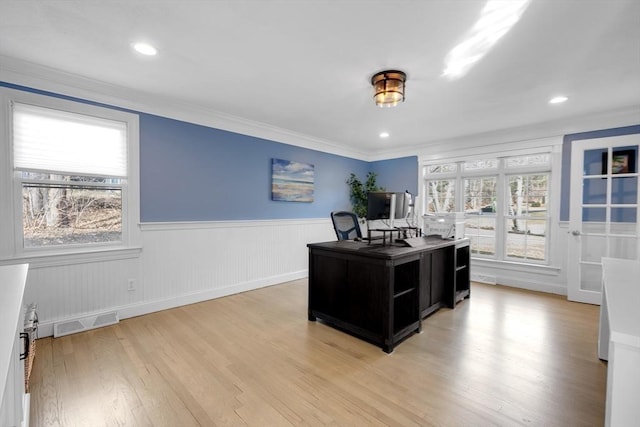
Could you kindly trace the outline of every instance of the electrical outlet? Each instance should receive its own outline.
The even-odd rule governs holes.
[[[134,279],[128,279],[128,291],[135,291],[136,289],[136,280]]]

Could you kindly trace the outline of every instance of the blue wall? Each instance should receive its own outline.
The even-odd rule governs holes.
[[[0,82],[1,86],[134,113],[140,116],[140,180],[141,222],[197,221],[265,219],[326,218],[332,210],[350,210],[349,191],[346,181],[351,172],[363,179],[370,170],[378,173],[378,184],[388,189],[417,193],[417,157],[409,157],[371,163],[185,122],[129,110],[7,83]],[[271,200],[271,158],[314,164],[315,171],[315,193],[313,203],[279,202]]]
[[[397,192],[409,191],[415,197],[418,193],[418,161],[417,156],[410,156],[408,157],[372,162],[369,169],[377,174],[377,184],[388,191]]]
[[[581,140],[633,134],[640,133],[640,125],[631,126],[593,131],[565,135],[563,139],[562,156],[561,198],[560,211],[560,221],[568,221],[570,212],[570,201],[571,181],[570,177],[571,161],[571,149],[573,144]]]
[[[327,217],[332,210],[350,209],[348,189],[346,180],[351,172],[361,175],[366,175],[370,163],[362,161],[184,122],[146,114],[140,114],[141,200],[142,222],[176,221],[315,218]],[[271,162],[273,158],[313,164],[315,173],[314,201],[310,203],[271,201]]]

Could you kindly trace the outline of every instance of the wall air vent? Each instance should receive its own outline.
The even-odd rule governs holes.
[[[119,319],[117,312],[110,312],[102,314],[73,319],[69,319],[59,322],[54,323],[54,336],[55,338],[79,332],[85,331],[118,323]]]

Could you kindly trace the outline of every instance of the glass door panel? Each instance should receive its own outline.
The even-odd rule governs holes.
[[[639,228],[637,223],[627,222],[618,222],[610,224],[610,230],[613,235],[622,235],[626,236],[633,237],[637,236],[639,231],[638,230]]]
[[[637,217],[637,208],[615,207],[611,207],[611,221],[615,223],[631,223],[635,222],[635,218]]]
[[[591,208],[583,207],[582,221],[587,222],[602,222],[606,221],[606,208],[596,207],[598,208]]]
[[[583,235],[583,238],[581,239],[582,249],[582,262],[589,262],[600,263],[601,257],[606,255],[607,241],[607,237],[603,236]]]
[[[600,264],[580,264],[581,273],[581,277],[580,288],[585,291],[597,292],[601,292],[602,282],[602,278],[601,280],[602,273]]]
[[[584,205],[605,204],[607,200],[607,180],[599,177],[595,178],[586,177],[583,182],[583,195],[582,202]]]
[[[584,150],[583,176],[603,175],[603,155],[606,156],[607,154],[607,148],[597,148],[599,149]]]
[[[612,177],[611,204],[638,204],[637,193],[638,177]]]

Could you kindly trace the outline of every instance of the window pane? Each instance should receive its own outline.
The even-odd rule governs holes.
[[[465,236],[471,239],[471,251],[473,254],[486,255],[494,255],[496,243],[495,240],[495,217],[493,216],[472,214],[465,217]]]
[[[455,212],[455,180],[431,180],[426,182],[427,188],[426,213],[438,213]]]
[[[506,256],[512,258],[525,259],[543,261],[546,259],[546,237],[547,219],[528,220],[512,218],[505,221],[506,227]]]
[[[476,160],[463,163],[463,166],[464,171],[473,171],[491,169],[496,169],[498,165],[498,159],[483,159],[481,160]]]
[[[457,164],[455,163],[446,163],[448,164],[435,165],[431,165],[427,167],[427,174],[451,173],[455,173],[457,170]]]
[[[24,183],[22,187],[23,201],[23,221],[24,247],[42,247],[60,245],[113,242],[122,240],[122,190],[118,189],[65,186],[53,186]]]
[[[547,152],[543,154],[539,154],[513,157],[506,158],[505,167],[508,168],[529,167],[534,166],[539,166],[550,165],[550,156]]]
[[[530,174],[528,175],[518,175],[510,176],[508,180],[508,185],[510,193],[510,202],[508,215],[515,216],[542,216],[546,215],[546,206],[548,198],[548,174]]]
[[[52,183],[63,183],[67,186],[67,183],[89,183],[111,185],[117,185],[124,184],[127,180],[120,178],[89,176],[76,176],[55,174],[39,172],[31,172],[23,171],[18,174],[23,180],[36,181],[48,181]]]
[[[468,213],[490,214],[496,212],[496,187],[497,177],[479,177],[477,178],[473,178],[465,179],[464,183],[465,187],[465,212]]]

